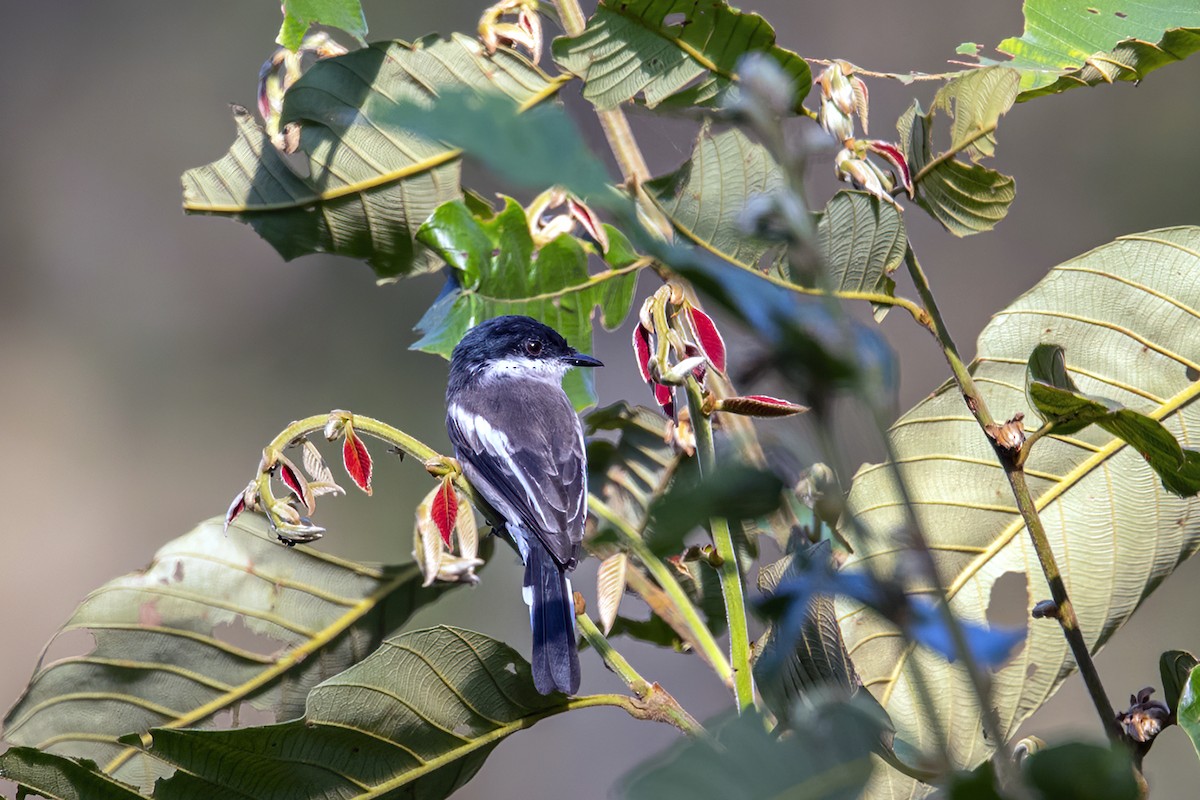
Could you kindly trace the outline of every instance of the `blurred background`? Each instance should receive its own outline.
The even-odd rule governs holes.
[[[365,264],[319,255],[286,264],[245,225],[181,214],[179,173],[222,156],[234,137],[228,102],[253,106],[257,70],[271,51],[281,18],[270,0],[167,4],[112,0],[103,4],[21,3],[6,11],[9,35],[0,55],[4,176],[0,274],[0,500],[5,510],[0,578],[0,702],[7,708],[28,680],[43,645],[88,590],[147,563],[158,546],[225,508],[256,467],[263,444],[292,419],[338,407],[384,418],[439,448],[447,448],[442,418],[445,362],[409,350],[413,325],[441,287],[437,277],[378,287]],[[1016,176],[1018,200],[995,231],[964,240],[952,238],[914,208],[905,217],[963,355],[989,317],[1060,262],[1126,233],[1200,221],[1195,182],[1200,181],[1200,57],[1153,73],[1143,84],[1081,89],[1015,107],[1000,124],[997,168]],[[775,25],[781,44],[807,57],[844,58],[869,69],[941,71],[961,41],[993,44],[1023,28],[1017,0],[827,3],[745,0]],[[460,798],[602,798],[618,774],[676,740],[674,729],[631,721],[616,710],[599,709],[553,718],[503,743]],[[1158,685],[1157,655],[1170,647],[1200,649],[1200,564],[1187,563],[1115,637],[1097,662],[1116,706],[1145,685]],[[374,498],[358,495],[322,505],[321,520],[331,531],[318,547],[352,559],[392,562],[410,559],[413,507],[429,486],[417,467],[380,457]],[[457,592],[421,614],[414,624],[453,623],[508,640],[527,654],[528,627],[515,557],[501,549],[479,588]],[[657,679],[701,720],[729,706],[718,684],[696,659],[623,642],[618,645],[646,677]],[[365,0],[372,40],[474,30],[482,2],[384,3]],[[926,336],[897,312],[882,325],[901,361],[900,408],[910,406],[948,377],[946,367]],[[1183,732],[1173,728],[1160,739],[1146,763],[1155,798],[1191,798],[1200,769]],[[629,355],[629,327],[598,337],[600,402],[650,400]],[[1024,728],[1041,736],[1098,738],[1100,731],[1077,676]],[[673,169],[691,150],[692,124],[634,115],[635,127],[656,173]],[[928,103],[934,85],[909,85],[871,81],[873,135],[885,137],[914,95]],[[584,654],[584,692],[621,689],[592,654]],[[812,199],[819,207],[835,187],[823,166],[814,177]],[[870,442],[851,439],[847,446],[858,460],[879,459]],[[591,596],[593,563],[575,584]]]

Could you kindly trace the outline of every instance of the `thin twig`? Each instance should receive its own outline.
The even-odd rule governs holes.
[[[645,680],[611,644],[586,613],[577,614],[576,622],[584,638],[601,657],[607,666],[624,681],[634,695],[638,706],[648,718],[668,722],[689,735],[698,735],[704,733],[703,727],[664,689],[657,683],[652,683]]]

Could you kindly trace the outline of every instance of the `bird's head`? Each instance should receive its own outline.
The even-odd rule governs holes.
[[[530,317],[511,315],[492,318],[478,325],[467,333],[453,351],[451,361],[452,376],[479,375],[484,378],[509,374],[526,378],[558,383],[569,368],[603,366],[598,359],[578,352],[554,329]]]

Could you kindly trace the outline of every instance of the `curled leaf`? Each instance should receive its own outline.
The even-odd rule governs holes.
[[[314,482],[329,483],[335,482],[332,473],[317,447],[310,440],[305,439],[302,446],[302,463],[305,470]]]
[[[607,253],[609,249],[609,243],[608,236],[601,221],[587,205],[572,197],[568,197],[567,202],[569,215],[584,231],[587,237],[598,245],[602,253]]]
[[[304,506],[308,514],[312,515],[315,511],[315,496],[309,485],[308,481],[301,476],[293,463],[285,457],[280,456],[278,465],[280,479]]]
[[[726,398],[719,401],[717,405],[717,410],[746,416],[761,417],[783,417],[795,415],[807,411],[807,407],[793,402],[766,395],[751,395]]]
[[[644,382],[651,383],[652,379],[649,368],[650,350],[649,331],[640,324],[634,327],[632,342],[639,372]]]
[[[372,494],[371,480],[372,474],[372,461],[365,445],[354,431],[352,425],[344,424],[345,437],[343,448],[343,456],[345,469],[356,485],[368,495]]]
[[[224,522],[224,530],[228,531],[229,525],[245,510],[247,506],[245,498],[248,490],[256,484],[252,481],[249,487],[245,490],[239,492],[234,498],[227,511]]]
[[[451,548],[451,538],[454,531],[458,510],[458,500],[451,479],[448,474],[443,479],[434,495],[429,511],[430,517],[438,531],[444,544],[447,548]]]
[[[418,504],[415,515],[413,556],[424,578],[421,586],[428,587],[437,579],[445,549],[443,538],[437,530],[433,520],[432,508],[443,488],[440,483]]]
[[[611,630],[616,620],[620,604],[625,592],[628,561],[626,554],[621,551],[604,559],[599,566],[597,578],[597,604],[603,631],[607,635]]]
[[[478,552],[478,528],[473,509],[469,501],[464,499],[459,501],[455,530],[459,545],[459,554],[466,559],[474,559]]]
[[[911,172],[907,160],[899,146],[884,141],[874,140],[867,143],[868,150],[884,157],[893,166],[897,178],[911,200],[915,195]]]
[[[653,388],[655,400],[662,409],[665,415],[671,419],[675,419],[675,410],[672,387],[661,384],[654,384]]]
[[[697,343],[703,351],[711,364],[720,372],[724,373],[726,368],[726,348],[722,337],[711,318],[703,311],[688,304],[687,309],[688,317],[697,339]]]

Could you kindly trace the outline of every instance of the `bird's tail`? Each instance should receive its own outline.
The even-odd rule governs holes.
[[[558,691],[568,694],[577,693],[580,681],[580,668],[575,633],[574,601],[569,581],[564,571],[536,537],[529,537],[529,542],[524,581],[527,601],[530,605],[531,621],[533,635],[532,668],[535,685],[539,693],[546,694]]]

